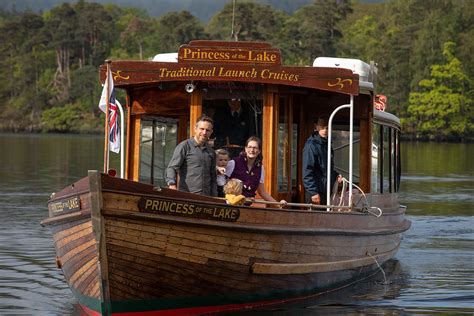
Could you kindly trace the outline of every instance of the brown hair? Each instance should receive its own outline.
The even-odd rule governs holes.
[[[259,149],[260,152],[256,158],[255,163],[257,165],[261,164],[262,160],[263,160],[262,149],[262,143],[260,138],[256,136],[252,136],[248,138],[245,144],[245,147],[247,147],[250,142],[253,141],[257,142]],[[241,155],[247,156],[246,155],[245,149],[241,152]]]
[[[321,117],[314,121],[314,122],[316,130],[318,131],[323,128],[328,126],[328,119],[324,117]]]
[[[245,144],[246,148],[248,146],[249,142],[253,141],[257,142],[260,152],[262,148],[262,143],[260,138],[256,136],[252,136],[248,138]]]
[[[197,127],[199,122],[207,122],[211,124],[213,127],[214,125],[213,119],[205,114],[202,114],[197,120],[195,126]]]
[[[242,194],[243,186],[243,184],[241,180],[240,179],[232,178],[228,180],[223,189],[225,194],[229,194],[240,195]]]

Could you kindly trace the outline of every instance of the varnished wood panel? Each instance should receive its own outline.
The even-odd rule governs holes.
[[[277,120],[278,116],[278,101],[277,94],[272,92],[266,92],[264,95],[262,119],[263,117],[262,128],[262,146],[263,164],[265,169],[264,180],[264,184],[267,191],[270,195],[276,195],[277,191],[277,159],[275,159],[278,145],[277,140],[277,132],[278,124]]]
[[[132,115],[142,115],[142,114],[163,116],[168,117],[175,117],[188,114],[190,98],[190,94],[186,93],[184,89],[184,84],[180,84],[174,87],[162,89],[158,86],[146,89],[137,89],[133,91]]]
[[[144,61],[112,61],[111,66],[113,73],[119,72],[123,75],[114,80],[115,87],[126,88],[132,86],[149,86],[153,84],[172,82],[181,82],[188,83],[194,81],[229,81],[284,85],[309,88],[335,92],[342,94],[359,94],[359,76],[349,69],[324,67],[307,67],[272,65],[259,65],[252,63],[237,63],[225,65],[221,62],[207,63],[179,63]],[[103,83],[105,79],[105,67],[101,66],[100,76]],[[226,70],[232,70],[236,75],[229,74],[223,75]],[[184,67],[192,67],[192,71],[181,71]]]
[[[189,128],[189,133],[190,137],[194,136],[194,131],[197,120],[203,113],[202,112],[202,92],[200,89],[196,89],[190,94],[191,96],[189,114],[190,115]],[[185,139],[179,139],[180,142],[184,140]]]

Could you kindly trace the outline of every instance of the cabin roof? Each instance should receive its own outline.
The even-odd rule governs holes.
[[[383,123],[384,125],[388,125],[394,127],[401,130],[401,126],[400,119],[394,115],[390,113],[378,110],[374,110],[374,122],[377,123]]]

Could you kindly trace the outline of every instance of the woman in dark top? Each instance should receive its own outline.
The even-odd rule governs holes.
[[[244,151],[241,152],[240,155],[228,162],[226,169],[226,173],[229,178],[235,178],[240,179],[243,183],[243,189],[242,194],[249,199],[255,197],[257,192],[265,201],[277,202],[265,189],[264,184],[264,169],[262,164],[261,145],[261,141],[258,137],[252,136],[246,141]],[[281,199],[280,203],[285,203],[287,202]]]

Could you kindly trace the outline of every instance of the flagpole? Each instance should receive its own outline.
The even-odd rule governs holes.
[[[107,71],[106,72],[106,79],[105,83],[106,89],[106,96],[105,127],[104,148],[104,173],[108,173],[109,148],[109,113],[110,91],[110,80],[109,80],[111,76],[110,71],[110,66],[111,62],[110,60],[106,60]]]

